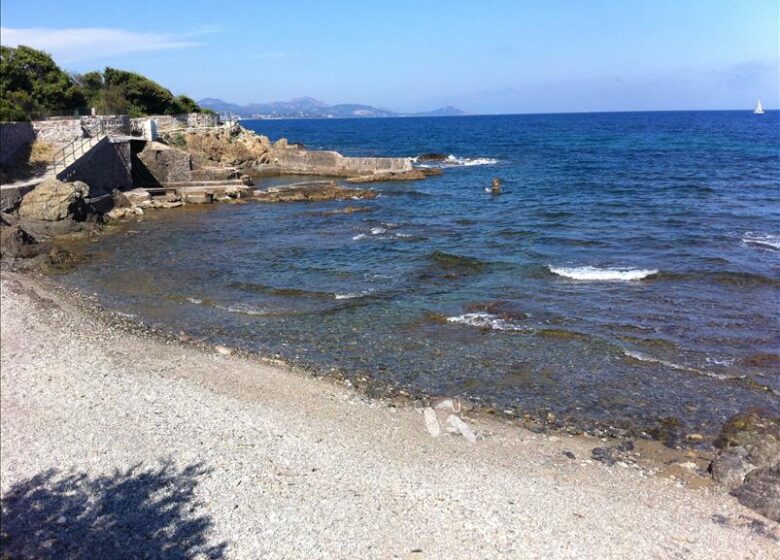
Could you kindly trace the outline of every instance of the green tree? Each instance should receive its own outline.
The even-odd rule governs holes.
[[[61,70],[47,53],[24,46],[13,48],[0,46],[0,97],[4,108],[8,107],[13,113],[21,114],[23,111],[28,119],[55,113],[67,113],[83,109],[86,103],[86,99],[82,90],[69,75]]]
[[[167,89],[142,75],[108,67],[103,72],[95,71],[71,76],[61,70],[47,53],[23,46],[13,48],[2,46],[0,50],[0,120],[26,120],[43,117],[53,114],[63,114],[86,111],[88,107],[96,107],[101,114],[128,114],[133,117],[160,114],[172,114],[202,111],[193,99],[185,95],[175,96]]]

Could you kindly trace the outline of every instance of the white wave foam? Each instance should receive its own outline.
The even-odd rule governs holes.
[[[499,160],[494,158],[482,157],[473,158],[463,157],[458,157],[451,154],[441,161],[437,161],[421,163],[417,164],[417,167],[423,168],[448,167],[491,165],[497,164]],[[415,158],[411,158],[414,163],[417,163],[418,159],[416,156]]]
[[[203,300],[201,299],[196,298],[192,297],[187,297],[186,300],[190,303],[198,305],[203,303]]]
[[[742,239],[743,243],[749,245],[758,246],[762,248],[767,248],[775,250],[780,250],[780,235],[765,234],[761,233],[747,232]]]
[[[214,305],[215,308],[232,313],[236,314],[251,315],[262,315],[266,314],[264,310],[258,309],[243,305]]]
[[[463,324],[479,328],[489,328],[494,330],[511,331],[528,331],[529,329],[515,324],[500,317],[495,315],[483,312],[477,312],[475,313],[468,313],[457,316],[447,317],[447,321],[452,323]]]
[[[625,355],[636,360],[651,363],[655,363],[680,371],[686,371],[713,378],[722,380],[737,379],[744,376],[735,377],[706,371],[691,367],[678,364],[654,357],[638,352],[624,349],[623,351]]]
[[[368,234],[364,233],[358,234],[352,237],[352,240],[356,241],[366,239],[369,235],[374,236],[380,239],[401,239],[413,237],[412,234],[401,232],[389,232],[387,228],[398,227],[394,224],[385,224],[389,227],[374,227],[370,229]]]
[[[598,268],[589,266],[579,267],[554,267],[548,265],[548,269],[554,274],[575,280],[596,281],[632,281],[644,279],[648,276],[658,273],[658,270],[652,269],[608,268]]]
[[[351,299],[363,297],[369,295],[374,292],[371,290],[366,290],[366,291],[350,293],[335,293],[335,300]]]

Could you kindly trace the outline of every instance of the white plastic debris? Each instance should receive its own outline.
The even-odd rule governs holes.
[[[476,443],[476,436],[470,428],[461,418],[454,414],[450,414],[446,420],[448,431],[455,433],[460,433],[468,442],[472,444]]]
[[[431,436],[435,438],[439,436],[441,432],[440,424],[439,423],[435,412],[432,408],[428,407],[423,410],[424,416],[425,424],[428,431]]]

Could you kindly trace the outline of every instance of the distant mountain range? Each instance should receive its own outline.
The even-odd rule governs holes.
[[[426,112],[412,113],[399,113],[386,109],[360,104],[344,104],[330,105],[311,97],[302,97],[288,101],[281,101],[265,103],[252,103],[245,105],[240,105],[213,98],[207,98],[197,101],[200,106],[221,113],[227,113],[246,118],[354,118],[379,117],[418,116],[451,116],[464,115],[465,113],[457,108],[449,106]]]

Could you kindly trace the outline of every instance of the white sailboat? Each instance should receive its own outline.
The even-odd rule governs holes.
[[[764,114],[765,112],[762,107],[760,99],[759,101],[758,99],[756,107],[754,111],[754,114]]]

